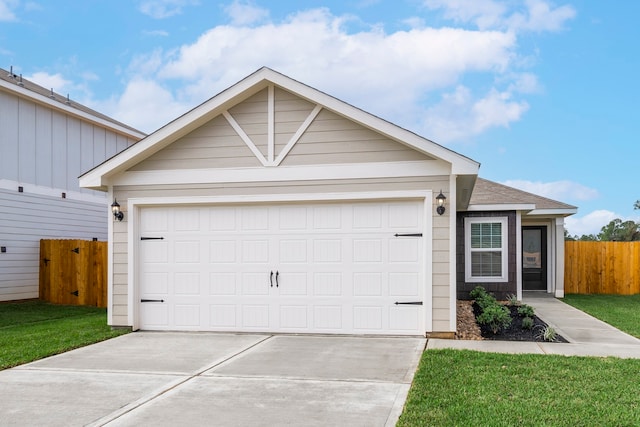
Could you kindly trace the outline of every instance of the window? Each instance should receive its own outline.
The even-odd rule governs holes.
[[[504,282],[508,281],[507,246],[507,217],[474,218],[465,218],[465,278],[467,282]]]

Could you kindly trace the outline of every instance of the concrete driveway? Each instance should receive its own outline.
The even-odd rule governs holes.
[[[87,425],[129,426],[152,425],[360,425],[375,426],[394,425],[401,411],[426,340],[418,338],[379,338],[357,337],[245,335],[202,333],[151,333],[137,332],[29,364],[0,372],[0,425],[74,426]]]

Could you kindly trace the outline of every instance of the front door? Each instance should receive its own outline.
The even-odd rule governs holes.
[[[546,250],[547,246],[547,226],[528,226],[522,228],[522,248],[523,290],[547,290],[547,254]]]

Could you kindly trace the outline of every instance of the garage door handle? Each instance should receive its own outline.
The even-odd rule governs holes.
[[[279,275],[279,273],[280,272],[276,271],[276,287],[279,287],[278,279]]]
[[[271,271],[270,274],[270,286],[273,287],[273,271]]]

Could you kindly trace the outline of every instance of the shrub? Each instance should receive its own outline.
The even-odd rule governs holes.
[[[532,329],[534,325],[534,321],[533,318],[529,317],[524,317],[522,320],[522,328],[528,330]]]
[[[497,334],[500,330],[509,326],[512,320],[509,311],[507,308],[496,303],[492,305],[487,306],[477,318],[478,323],[488,326],[494,334]]]
[[[495,305],[499,305],[497,301],[493,296],[489,294],[486,294],[476,299],[476,302],[482,311],[485,311],[487,307],[489,307]]]
[[[534,308],[526,304],[524,304],[518,308],[518,314],[522,317],[533,317],[534,315]]]
[[[517,295],[513,294],[509,294],[508,296],[507,294],[507,305],[512,306],[518,306],[520,305],[520,301],[517,299]]]
[[[483,296],[488,295],[487,291],[481,286],[476,286],[469,294],[472,299],[476,300]]]
[[[535,335],[535,339],[551,342],[555,341],[557,338],[557,332],[553,327],[549,326],[544,326],[540,325],[535,328],[539,329]]]

